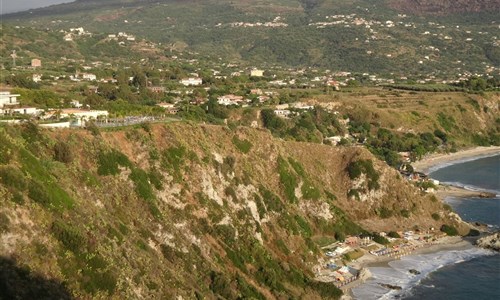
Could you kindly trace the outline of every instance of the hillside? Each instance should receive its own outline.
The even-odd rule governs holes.
[[[29,297],[47,294],[47,298],[169,298],[237,298],[276,299],[286,297],[317,299],[338,298],[339,292],[331,286],[312,281],[311,269],[321,255],[317,241],[336,236],[376,231],[439,227],[442,223],[454,224],[453,218],[434,197],[423,194],[363,148],[335,147],[275,139],[267,131],[245,128],[230,129],[226,127],[180,123],[147,125],[106,132],[75,130],[45,131],[29,123],[22,126],[0,126],[0,255],[9,279],[0,294],[8,297],[10,291],[22,290]],[[357,189],[359,200],[346,195],[353,189]],[[33,286],[27,286],[26,277],[37,278]],[[353,173],[357,167],[361,173]]]
[[[420,1],[404,0],[402,1],[388,0],[390,7],[403,12],[422,15],[426,14],[437,15],[446,15],[460,13],[473,13],[482,12],[490,10],[498,12],[500,7],[500,0],[464,0],[460,1],[452,0],[418,0]]]
[[[322,1],[275,0],[271,1],[235,1],[221,0],[199,1],[92,1],[88,0],[4,16],[4,22],[8,24],[50,29],[56,31],[82,27],[95,34],[126,32],[159,44],[164,50],[181,49],[185,51],[196,52],[213,60],[222,58],[226,61],[239,62],[252,65],[313,66],[345,71],[383,74],[392,73],[404,75],[414,74],[494,73],[499,66],[496,54],[499,46],[493,33],[496,29],[498,1],[468,1],[455,5],[456,1],[418,1],[375,1],[359,0],[346,2],[338,0]],[[439,15],[420,16],[431,11]]]

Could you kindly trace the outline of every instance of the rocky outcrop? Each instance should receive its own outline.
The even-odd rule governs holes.
[[[476,241],[476,245],[483,248],[489,249],[500,252],[500,231],[497,231],[496,233],[486,236]]]

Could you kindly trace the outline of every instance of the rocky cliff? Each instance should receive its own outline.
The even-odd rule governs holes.
[[[0,127],[0,254],[8,266],[18,267],[7,286],[14,291],[25,285],[22,274],[48,279],[48,286],[58,285],[56,297],[134,299],[171,298],[177,297],[214,299],[306,297],[310,299],[338,298],[340,292],[333,286],[312,281],[311,268],[320,254],[319,241],[343,235],[412,228],[426,229],[456,222],[436,198],[424,195],[400,177],[398,173],[360,147],[338,147],[285,141],[273,138],[268,131],[179,123],[136,126],[107,132],[76,130],[45,131],[32,124],[14,127]],[[46,286],[41,283],[26,292],[35,295]],[[430,217],[434,212],[440,215],[439,222]]]

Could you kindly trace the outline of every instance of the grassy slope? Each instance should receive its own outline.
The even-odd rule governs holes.
[[[1,179],[0,184],[2,225],[0,255],[16,256],[19,263],[28,266],[33,271],[65,282],[73,295],[121,298],[172,298],[179,295],[190,298],[197,294],[212,298],[217,294],[230,299],[237,296],[274,298],[280,295],[303,296],[310,298],[336,298],[325,286],[313,286],[309,265],[316,261],[319,250],[312,241],[338,232],[355,233],[362,229],[351,221],[365,224],[365,230],[387,230],[418,226],[422,228],[447,222],[440,203],[421,195],[378,160],[373,163],[380,176],[380,189],[362,196],[363,201],[347,199],[347,191],[354,186],[344,170],[352,159],[374,159],[368,152],[359,148],[335,148],[314,144],[287,142],[273,139],[267,132],[245,128],[234,131],[222,127],[181,124],[168,124],[106,132],[97,138],[84,131],[39,132],[33,127],[0,127]],[[445,221],[436,222],[430,217],[433,212],[441,213]],[[380,219],[380,210],[392,212],[390,219]],[[402,217],[401,210],[409,210],[409,217]],[[66,163],[52,159],[56,152],[58,159]]]

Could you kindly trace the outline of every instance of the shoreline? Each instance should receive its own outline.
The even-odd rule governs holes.
[[[477,147],[463,150],[453,153],[436,153],[425,156],[424,158],[416,162],[413,162],[412,165],[415,171],[421,172],[427,174],[432,171],[436,168],[443,167],[456,163],[460,163],[460,162],[478,159],[485,157],[491,156],[500,155],[500,146],[491,146],[487,147]]]
[[[369,270],[370,267],[381,267],[390,268],[389,262],[399,260],[403,257],[408,256],[413,256],[425,254],[437,253],[442,251],[463,250],[469,249],[475,246],[471,242],[459,236],[445,236],[439,238],[433,243],[424,245],[397,257],[391,256],[374,256],[367,253],[356,262],[351,264],[351,266],[360,270],[362,269]],[[342,300],[351,300],[355,298],[351,290],[362,285],[372,277],[368,270],[368,275],[350,283],[342,287],[341,288],[344,293]]]
[[[431,154],[419,161],[412,163],[414,170],[420,172],[427,174],[437,169],[461,162],[470,161],[491,156],[500,155],[500,146],[492,146],[490,147],[477,147],[460,151],[455,153],[441,153]],[[456,250],[465,250],[474,246],[471,242],[459,236],[453,237],[446,236],[438,239],[436,243],[422,246],[408,253],[403,256],[410,256]],[[443,203],[446,197],[458,197],[462,198],[471,197],[481,197],[485,193],[481,191],[473,191],[460,187],[448,185],[440,185],[436,193],[436,195]],[[370,267],[390,267],[389,262],[401,259],[394,257],[379,257],[366,254],[351,265],[360,269],[369,270]],[[344,290],[344,295],[341,300],[350,300],[355,299],[352,289],[363,285],[371,276],[368,270],[368,275],[344,286],[340,289]]]

